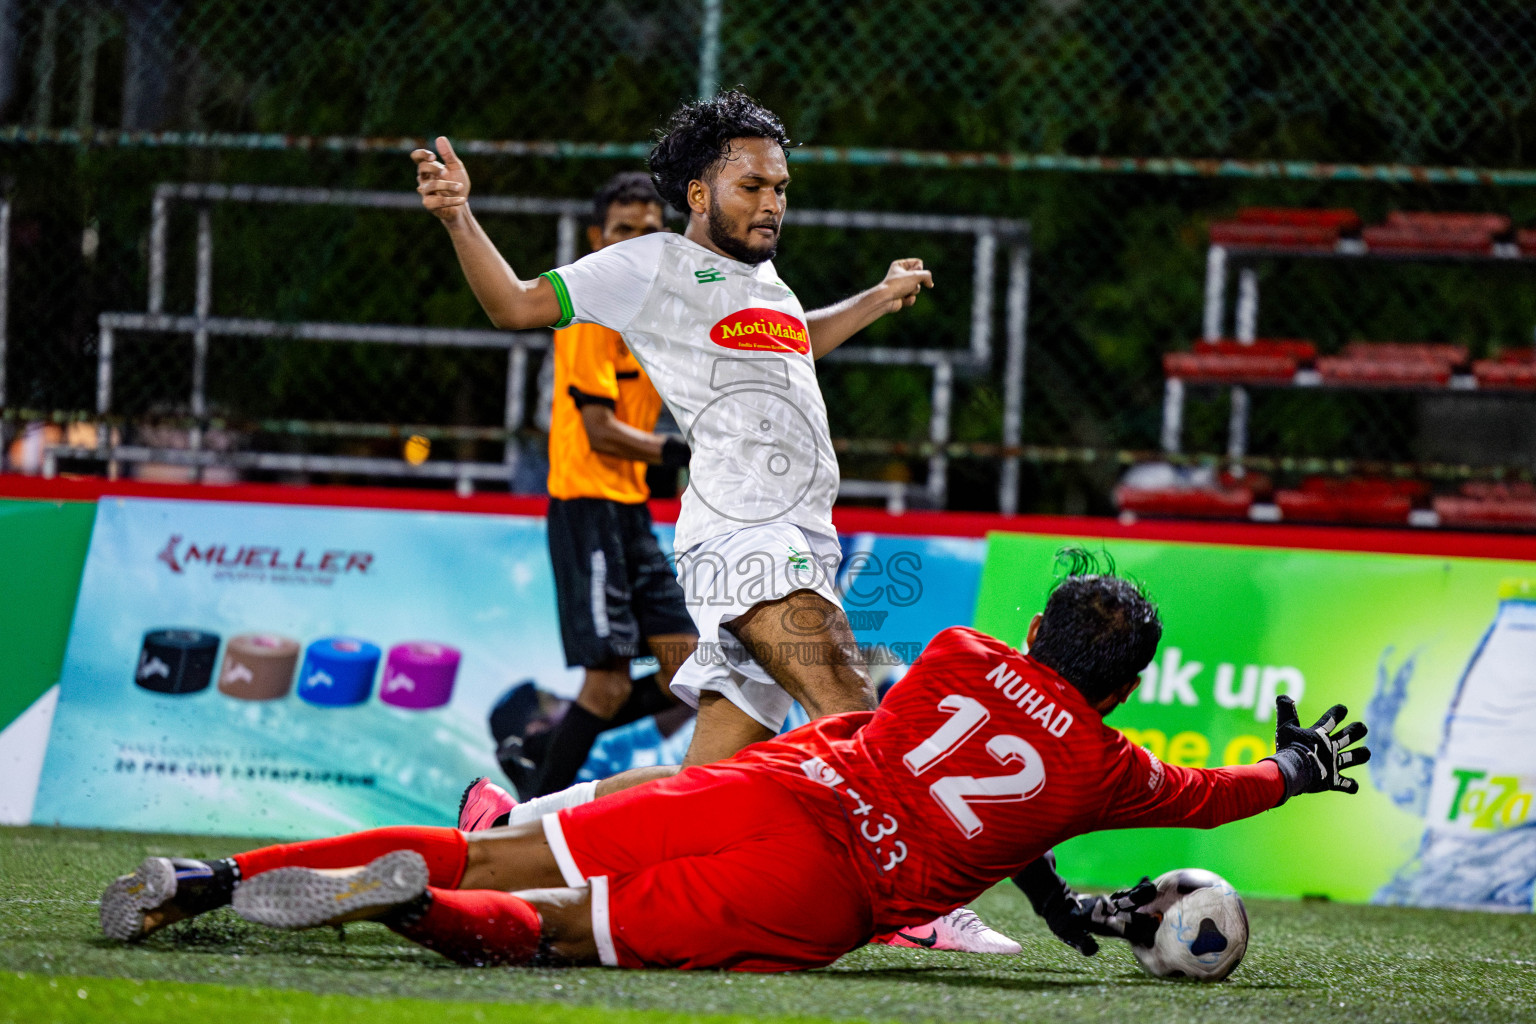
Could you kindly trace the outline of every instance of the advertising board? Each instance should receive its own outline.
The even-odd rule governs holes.
[[[1536,743],[1536,564],[1483,559],[1115,540],[1089,543],[1112,554],[1121,571],[1142,581],[1162,610],[1164,640],[1137,693],[1106,720],[1171,764],[1200,767],[1248,763],[1273,752],[1274,696],[1291,694],[1307,726],[1336,702],[1369,725],[1372,763],[1356,771],[1360,794],[1305,796],[1279,810],[1211,831],[1141,830],[1081,836],[1058,851],[1067,875],[1110,887],[1176,867],[1199,866],[1218,871],[1245,892],[1529,912],[1536,873]],[[977,608],[976,627],[1017,645],[1053,583],[1054,553],[1074,537],[992,534]]]

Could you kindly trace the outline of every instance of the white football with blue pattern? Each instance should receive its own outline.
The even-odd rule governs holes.
[[[1218,981],[1227,977],[1240,964],[1246,950],[1249,929],[1245,906],[1233,887],[1216,874],[1202,869],[1182,869],[1166,873],[1157,879],[1158,897],[1144,909],[1161,917],[1153,946],[1131,948],[1145,972],[1157,977]]]

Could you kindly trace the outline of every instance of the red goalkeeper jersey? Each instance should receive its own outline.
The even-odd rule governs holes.
[[[1076,689],[1053,671],[986,634],[957,626],[939,634],[876,712],[830,716],[741,752],[734,760],[776,774],[851,852],[872,889],[878,930],[923,921],[962,905],[1069,837],[1103,829],[1156,826],[1212,827],[1275,807],[1283,795],[1281,776],[1274,762],[1213,769],[1169,767],[1107,726]]]

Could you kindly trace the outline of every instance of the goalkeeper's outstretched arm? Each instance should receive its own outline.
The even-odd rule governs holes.
[[[466,169],[446,137],[436,139],[437,153],[421,148],[410,154],[416,165],[418,188],[424,207],[442,221],[452,239],[460,265],[476,297],[494,325],[507,331],[553,326],[562,319],[559,301],[551,282],[543,278],[521,280],[497,250],[470,210],[468,202],[471,188]]]
[[[1335,705],[1309,729],[1301,728],[1293,699],[1282,694],[1276,700],[1276,754],[1252,764],[1201,769],[1164,765],[1146,751],[1124,745],[1130,755],[1121,759],[1109,784],[1113,793],[1096,828],[1171,827],[1210,828],[1266,811],[1301,793],[1356,792],[1359,784],[1341,771],[1368,762],[1371,752],[1359,743],[1368,732],[1360,721],[1341,727],[1349,712],[1344,705]]]

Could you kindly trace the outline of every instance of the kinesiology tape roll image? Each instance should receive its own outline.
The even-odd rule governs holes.
[[[450,701],[461,658],[460,650],[444,644],[417,641],[400,644],[390,648],[381,685],[380,698],[384,703],[407,709],[422,710],[444,706]]]
[[[199,630],[174,628],[147,631],[144,635],[134,678],[138,687],[158,693],[183,694],[198,692],[210,686],[220,639],[217,634]]]
[[[331,707],[361,704],[369,698],[381,655],[380,648],[372,643],[351,638],[333,637],[315,641],[308,647],[300,674],[298,691],[301,698],[314,705]]]
[[[249,633],[235,636],[228,641],[219,677],[218,688],[221,693],[239,700],[262,701],[281,699],[291,691],[300,650],[299,641],[271,633]]]

